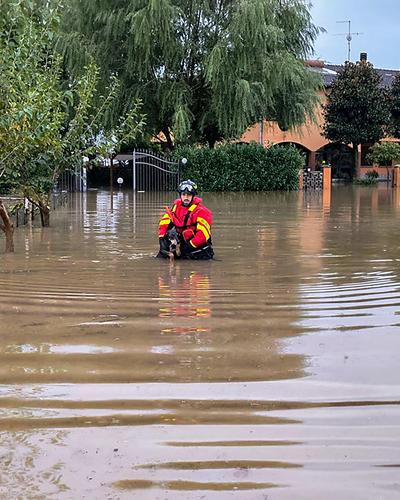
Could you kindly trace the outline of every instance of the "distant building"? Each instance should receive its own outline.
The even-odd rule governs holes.
[[[349,178],[353,163],[352,146],[339,143],[331,143],[322,134],[323,120],[322,109],[320,105],[315,114],[317,119],[315,123],[309,122],[295,130],[287,131],[282,131],[275,122],[258,123],[248,129],[242,137],[243,142],[255,141],[266,146],[271,143],[278,144],[293,144],[305,154],[305,165],[314,170],[319,168],[323,161],[330,163],[332,167],[332,177],[337,178]],[[306,62],[311,70],[320,73],[323,79],[325,90],[329,88],[337,77],[338,71],[343,67],[339,65],[326,64],[319,60],[311,60]],[[359,147],[360,169],[362,175],[373,167],[367,161],[366,156],[372,144],[363,144]],[[390,86],[394,78],[400,71],[375,68],[382,76],[382,85],[386,87]],[[374,169],[378,170],[381,177],[386,177],[388,168],[379,168],[375,166]],[[326,91],[321,91],[321,103],[326,102]],[[360,58],[366,60],[366,53],[361,53]]]

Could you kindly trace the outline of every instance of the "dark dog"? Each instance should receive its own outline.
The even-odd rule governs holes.
[[[180,249],[181,245],[181,239],[175,227],[172,227],[167,233],[167,237],[169,241],[169,257],[172,258],[176,257],[180,257],[181,253]]]
[[[160,241],[160,250],[157,256],[159,258],[169,258],[171,261],[175,258],[180,258],[181,254],[181,237],[177,231],[175,227],[172,227]]]

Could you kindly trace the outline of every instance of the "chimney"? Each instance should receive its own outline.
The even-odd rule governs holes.
[[[361,52],[360,55],[360,61],[362,61],[366,62],[367,60],[367,53],[365,52]]]

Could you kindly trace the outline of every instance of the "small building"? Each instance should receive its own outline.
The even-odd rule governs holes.
[[[282,131],[276,122],[260,122],[249,128],[241,138],[242,142],[258,142],[266,147],[270,144],[291,144],[298,148],[305,156],[305,166],[315,170],[319,168],[324,160],[332,166],[332,177],[338,179],[350,179],[354,158],[351,145],[330,142],[322,135],[323,123],[324,119],[321,106],[326,100],[326,94],[337,76],[338,72],[343,66],[327,64],[320,60],[311,60],[306,62],[312,71],[316,71],[321,74],[325,88],[321,92],[320,99],[321,103],[315,113],[315,122],[310,121],[296,129],[288,131]],[[367,171],[372,169],[372,165],[368,162],[366,157],[372,144],[362,144],[359,148],[360,169],[362,177]],[[381,76],[381,84],[387,88],[391,85],[395,77],[400,72],[395,70],[377,69]],[[373,169],[378,170],[380,178],[385,178],[389,173],[387,167],[375,167]],[[363,58],[366,59],[366,54],[362,54]]]

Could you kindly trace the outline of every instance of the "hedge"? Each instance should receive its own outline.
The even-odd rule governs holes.
[[[255,144],[231,144],[220,146],[214,149],[190,147],[181,147],[174,152],[174,157],[180,159],[187,158],[187,163],[183,166],[181,178],[189,178],[197,182],[200,190],[207,191],[261,191],[294,190],[298,189],[298,177],[299,171],[304,165],[304,159],[300,152],[293,146],[285,146],[273,145],[266,149],[259,145]]]

